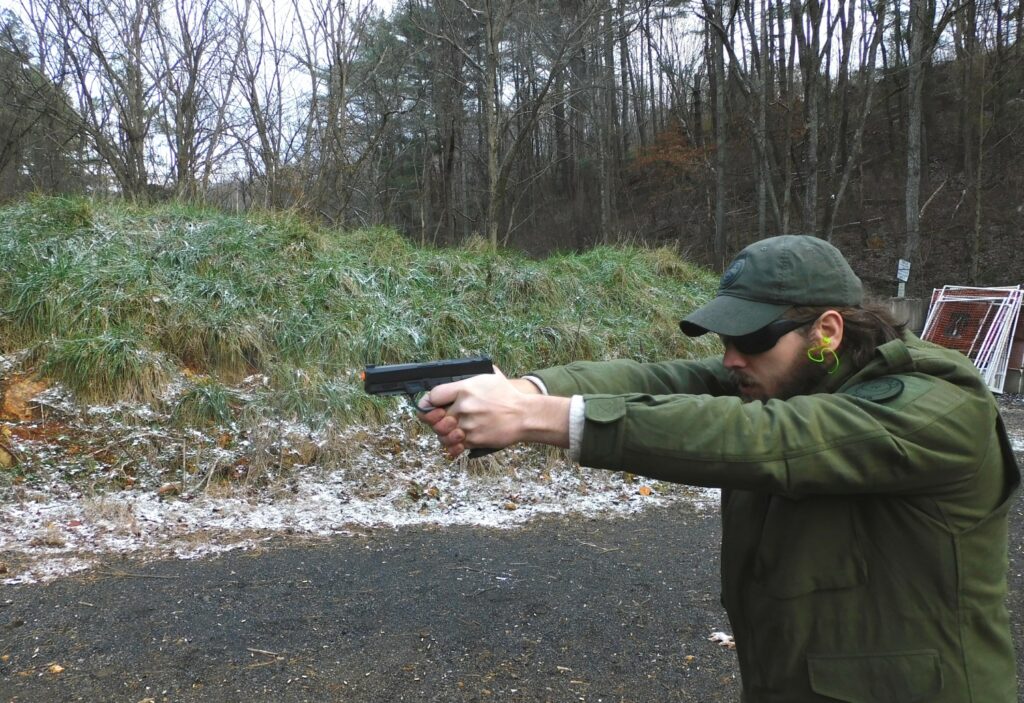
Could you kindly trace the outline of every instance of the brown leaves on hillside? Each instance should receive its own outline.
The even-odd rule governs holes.
[[[636,190],[649,191],[654,195],[665,194],[685,185],[696,185],[699,179],[709,171],[712,148],[708,146],[694,145],[679,124],[673,124],[657,135],[652,145],[638,149],[629,167],[630,183]]]

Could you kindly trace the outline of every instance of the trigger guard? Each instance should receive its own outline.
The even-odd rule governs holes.
[[[429,394],[427,390],[416,395],[410,394],[409,398],[416,412],[421,413],[427,413],[440,407],[447,407],[445,406],[434,406],[427,402],[426,407],[422,407],[419,401]]]

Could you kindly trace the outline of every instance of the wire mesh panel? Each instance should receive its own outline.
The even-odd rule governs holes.
[[[1011,347],[1021,308],[1022,292],[1019,286],[998,288],[983,288],[956,286],[947,286],[934,290],[922,337],[926,340],[963,353],[973,361],[993,391],[1002,393]]]

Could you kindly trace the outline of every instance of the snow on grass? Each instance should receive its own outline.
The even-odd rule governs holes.
[[[277,536],[326,537],[359,531],[429,525],[472,525],[490,528],[512,528],[544,515],[592,517],[623,515],[675,501],[687,501],[701,507],[717,505],[717,492],[641,480],[627,480],[620,474],[577,467],[530,448],[512,448],[483,461],[484,468],[442,460],[430,437],[406,438],[400,453],[388,457],[372,446],[354,454],[348,466],[329,471],[296,468],[288,478],[254,494],[214,485],[194,493],[166,497],[153,490],[138,489],[88,493],[56,480],[42,490],[21,491],[16,501],[0,505],[0,561],[6,562],[5,584],[35,583],[94,568],[104,557],[128,555],[138,558],[197,558],[231,549],[246,549]]]

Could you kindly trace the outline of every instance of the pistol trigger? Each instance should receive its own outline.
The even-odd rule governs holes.
[[[410,401],[415,411],[419,413],[426,413],[438,408],[427,402],[424,407],[420,405],[420,400],[427,395],[426,391],[415,394],[410,393],[409,396]]]

